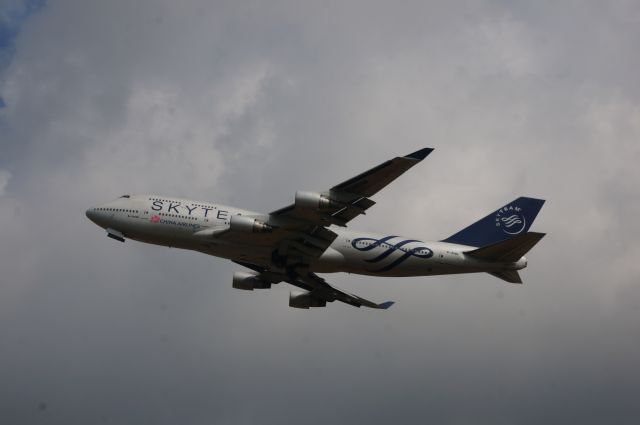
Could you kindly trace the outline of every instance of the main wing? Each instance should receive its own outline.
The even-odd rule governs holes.
[[[267,284],[254,287],[270,287],[270,283],[276,283],[284,281],[304,290],[303,292],[291,293],[290,298],[289,305],[295,308],[324,307],[327,302],[332,302],[337,300],[356,307],[364,306],[376,309],[388,309],[395,302],[388,301],[379,304],[344,291],[334,287],[328,283],[324,279],[312,272],[308,272],[304,274],[287,276],[272,272],[266,268],[249,263],[235,261],[236,263],[251,269],[255,271],[252,277]]]
[[[301,276],[296,279],[287,280],[287,282],[306,290],[308,292],[296,293],[291,293],[289,305],[296,308],[309,308],[318,302],[322,305],[327,302],[331,302],[338,300],[356,307],[364,306],[376,309],[387,309],[392,306],[395,302],[389,301],[378,304],[353,294],[348,293],[332,286],[319,276],[314,273],[308,273],[307,275]]]
[[[323,226],[336,225],[344,227],[351,220],[361,214],[376,203],[369,198],[385,187],[409,169],[424,159],[432,152],[434,148],[424,148],[402,157],[396,157],[339,184],[326,191],[320,192],[310,192],[302,191],[296,192],[295,203],[270,213],[271,217],[278,217],[295,219],[317,224]]]
[[[316,306],[323,306],[327,302],[338,300],[358,307],[362,306],[386,309],[394,303],[390,302],[378,304],[348,293],[329,285],[326,281],[309,270],[310,263],[321,256],[338,235],[327,227],[334,225],[345,227],[349,221],[366,211],[375,204],[370,198],[405,172],[428,156],[434,149],[424,148],[405,156],[394,158],[322,192],[297,191],[295,195],[295,203],[272,212],[264,219],[273,232],[263,238],[272,248],[271,263],[268,267],[244,262],[239,263],[259,273],[258,278],[273,282],[284,281],[304,289],[305,293],[291,295],[290,302],[291,307],[306,308]],[[234,232],[225,232],[224,239],[235,239]],[[245,238],[250,235],[236,236]]]

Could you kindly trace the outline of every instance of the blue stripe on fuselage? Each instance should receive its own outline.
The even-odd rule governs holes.
[[[394,244],[387,244],[388,246],[386,250],[374,258],[363,260],[370,263],[377,263],[387,258],[394,252],[398,250],[404,252],[404,254],[387,265],[375,270],[369,270],[373,272],[385,272],[393,269],[405,261],[412,256],[425,259],[433,256],[433,251],[427,247],[421,246],[406,250],[402,249],[403,246],[413,242],[423,243],[419,240],[407,239]],[[363,238],[354,238],[351,243],[352,247],[360,251],[369,251],[398,236],[392,235],[379,239],[363,237]],[[364,247],[358,247],[357,244],[364,241],[372,241],[371,244]],[[424,253],[419,253],[419,251],[427,251]]]

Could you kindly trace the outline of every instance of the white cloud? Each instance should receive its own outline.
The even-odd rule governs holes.
[[[543,65],[536,55],[533,41],[524,23],[515,19],[511,16],[505,15],[501,17],[489,19],[474,27],[468,28],[469,34],[468,40],[471,44],[469,51],[479,70],[488,74],[499,75],[505,74],[513,78],[519,78],[531,76],[539,72],[537,68]]]
[[[213,194],[219,178],[229,165],[223,158],[219,148],[220,138],[229,134],[232,123],[243,118],[259,101],[266,74],[264,67],[258,67],[245,74],[221,82],[216,86],[204,88],[195,97],[176,86],[156,85],[141,83],[133,87],[126,106],[125,121],[111,132],[101,136],[101,140],[87,148],[86,174],[105,189],[119,192],[126,188],[135,192],[170,192],[195,195],[209,192]],[[88,132],[84,137],[89,141],[96,138]],[[262,142],[268,144],[267,134]],[[108,181],[108,188],[103,186]]]

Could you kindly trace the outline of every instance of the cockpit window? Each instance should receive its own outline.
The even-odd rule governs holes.
[[[130,195],[126,194],[127,195],[123,195],[119,198],[130,198]]]

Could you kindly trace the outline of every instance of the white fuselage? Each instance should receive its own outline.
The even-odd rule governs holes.
[[[202,231],[228,226],[232,216],[241,215],[265,220],[267,215],[213,203],[150,195],[133,195],[87,210],[87,215],[93,222],[109,231],[114,231],[128,238],[147,243],[198,251],[203,253],[236,261],[270,267],[274,239],[278,233],[236,235],[232,241]],[[434,241],[428,242],[387,234],[375,234],[358,232],[331,227],[338,236],[321,256],[310,264],[311,271],[321,273],[344,272],[380,276],[412,276],[517,270],[527,267],[525,258],[509,263],[480,260],[464,254],[475,247]]]

